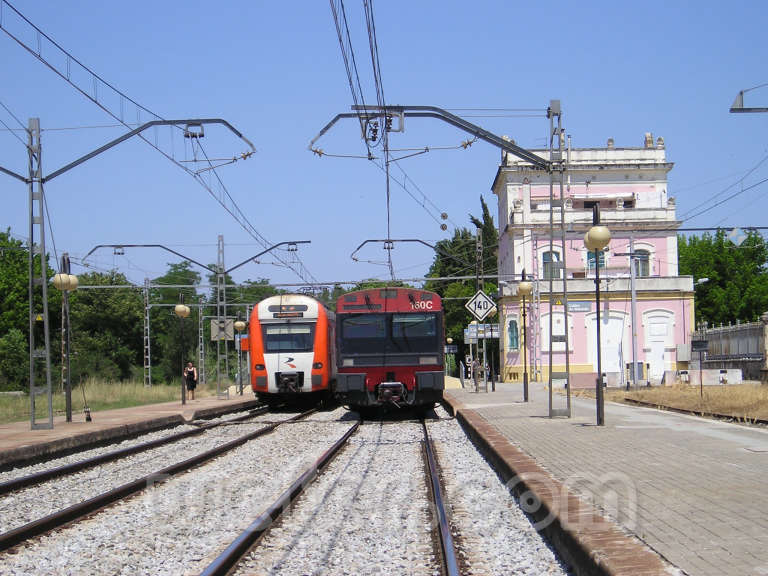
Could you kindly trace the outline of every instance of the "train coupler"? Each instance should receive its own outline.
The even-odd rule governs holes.
[[[378,388],[378,396],[377,401],[380,403],[391,403],[400,408],[400,402],[404,401],[407,394],[407,390],[403,384],[399,382],[382,382]]]

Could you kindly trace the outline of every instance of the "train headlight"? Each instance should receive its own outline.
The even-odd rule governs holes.
[[[313,363],[312,368],[315,369],[322,369],[323,367],[323,363],[321,362],[315,362],[317,363]]]
[[[262,371],[265,370],[265,366],[262,364],[255,364],[254,366],[254,370],[258,371]]]
[[[428,356],[430,357],[420,357],[418,362],[422,365],[433,365],[438,364],[438,360],[437,357],[433,356]]]

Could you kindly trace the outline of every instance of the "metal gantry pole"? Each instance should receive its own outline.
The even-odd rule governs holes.
[[[218,328],[217,345],[217,398],[229,399],[229,386],[222,390],[222,362],[225,366],[225,373],[228,377],[228,364],[226,356],[227,349],[226,345],[227,341],[226,294],[226,278],[224,260],[224,245],[223,236],[219,234],[218,239],[217,276],[217,324]],[[223,354],[221,345],[222,339],[222,335],[225,343],[225,349]]]
[[[47,268],[44,219],[45,205],[42,172],[41,147],[41,134],[39,118],[31,118],[28,125],[29,187],[29,237],[28,270],[29,324],[29,382],[30,404],[30,429],[53,429],[53,417],[49,324],[47,290]],[[36,396],[46,394],[47,417],[44,422],[38,422],[36,411]],[[36,339],[36,326],[38,322],[42,323],[44,347],[38,349]],[[37,386],[36,380],[39,364],[45,379],[45,386]],[[36,272],[35,259],[39,255],[40,273]],[[35,298],[40,288],[40,298]],[[37,243],[34,238],[39,238]]]
[[[566,166],[564,159],[564,138],[560,100],[551,100],[547,115],[550,121],[549,150],[550,171],[549,200],[549,253],[550,257],[549,278],[549,372],[548,378],[549,402],[549,417],[562,416],[571,417],[569,340],[568,336],[569,330],[566,267],[566,239],[564,181]],[[553,408],[553,384],[556,376],[565,380],[566,392],[566,409]],[[564,344],[564,372],[553,373],[555,344]],[[554,235],[556,230],[554,212],[556,208],[560,211],[558,226],[560,233],[560,244],[559,259],[555,259]],[[563,320],[563,334],[554,334],[555,307],[561,308]],[[562,283],[561,296],[557,298],[554,288],[554,282],[556,274]],[[555,199],[555,183],[558,187],[558,197]]]
[[[636,264],[634,246],[634,237],[630,236],[630,266],[631,302],[631,333],[632,355],[632,382],[633,390],[637,391],[637,338],[636,315],[636,287],[635,283],[636,277]]]
[[[143,291],[144,303],[144,387],[152,387],[151,373],[150,320],[150,278],[145,278]]]

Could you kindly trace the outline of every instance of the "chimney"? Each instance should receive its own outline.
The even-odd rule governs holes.
[[[613,149],[614,147],[614,139],[612,138],[608,138],[607,143],[607,148],[609,149]]]

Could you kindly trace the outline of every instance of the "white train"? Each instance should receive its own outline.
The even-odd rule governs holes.
[[[252,391],[261,399],[271,403],[309,398],[313,395],[319,400],[329,396],[336,378],[335,337],[335,315],[320,302],[309,296],[296,294],[284,294],[270,297],[260,302],[252,311],[247,339],[242,340],[243,349],[250,349]]]

